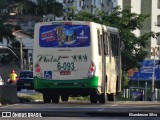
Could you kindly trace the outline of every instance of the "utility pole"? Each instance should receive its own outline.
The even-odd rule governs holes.
[[[21,37],[19,37],[20,43],[20,69],[23,70],[23,48],[22,41]]]
[[[152,80],[152,93],[154,93],[154,89],[155,75],[155,57],[157,56],[157,52],[158,48],[156,47],[152,47],[152,51],[151,55],[154,57],[153,60],[153,67]]]
[[[154,55],[153,63],[153,67],[152,80],[152,93],[154,93],[154,88],[155,76],[155,57]]]

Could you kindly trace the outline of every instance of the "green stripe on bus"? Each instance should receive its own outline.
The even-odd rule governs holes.
[[[37,77],[34,77],[34,88],[36,89],[40,89],[55,88],[98,88],[98,77],[96,76],[92,78],[83,79],[73,80],[51,80],[41,79]]]

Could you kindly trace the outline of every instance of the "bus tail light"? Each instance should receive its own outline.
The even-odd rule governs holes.
[[[94,76],[95,74],[96,67],[94,63],[93,64],[93,60],[90,65],[90,67],[88,71],[88,77],[90,78]]]
[[[41,71],[42,73],[39,63],[36,63],[35,66],[35,72],[38,78],[39,76],[41,79],[42,75]]]
[[[37,62],[35,65],[36,74],[37,73],[41,72],[40,66]]]

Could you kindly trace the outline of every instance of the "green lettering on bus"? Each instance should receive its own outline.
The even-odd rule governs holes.
[[[74,70],[75,69],[74,62],[69,63],[71,62],[66,62],[62,63],[58,62],[57,65],[57,69],[60,70]]]

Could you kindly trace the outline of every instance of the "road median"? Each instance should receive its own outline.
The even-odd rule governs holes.
[[[0,88],[0,104],[4,105],[7,104],[15,104],[19,102],[19,100],[17,94],[17,89],[16,85],[1,85]]]

